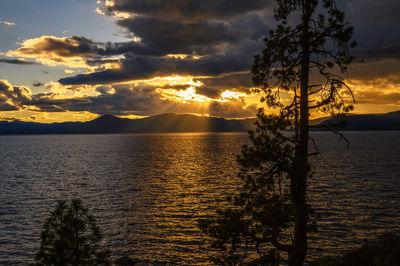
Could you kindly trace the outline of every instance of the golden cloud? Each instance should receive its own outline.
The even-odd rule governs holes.
[[[101,93],[98,88],[103,88],[101,91],[107,90],[107,93],[112,94],[114,91],[111,86],[107,85],[108,86],[95,85],[97,86],[89,85],[75,85],[71,86],[63,85],[57,82],[50,82],[46,84],[47,88],[52,95],[52,99],[68,99],[86,97],[94,97],[100,95]],[[109,89],[105,89],[105,87],[109,87]]]
[[[77,39],[64,37],[60,38],[53,36],[40,36],[42,37],[25,40],[21,45],[23,46],[15,50],[8,51],[6,55],[12,57],[34,58],[39,63],[51,66],[64,65],[71,68],[86,68],[88,66],[84,59],[94,55],[92,51],[86,51],[80,47],[80,43]]]
[[[32,110],[21,110],[19,111],[8,111],[4,112],[4,111],[0,113],[0,120],[4,120],[9,121],[17,120],[31,122],[47,123],[62,122],[72,122],[77,121],[75,122],[89,121],[95,119],[99,115],[88,112],[73,112],[69,111],[63,112],[39,112]]]
[[[400,108],[400,78],[393,76],[386,78],[380,78],[372,80],[349,80],[348,83],[352,89],[354,93],[356,101],[359,104],[388,105],[388,109],[392,110],[394,105],[398,107],[396,108]]]

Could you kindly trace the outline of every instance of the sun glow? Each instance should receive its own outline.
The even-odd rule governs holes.
[[[112,0],[106,0],[105,2],[105,6],[111,7],[115,6],[115,2]]]
[[[247,94],[243,93],[236,92],[234,91],[227,90],[225,91],[221,94],[221,98],[224,100],[231,99],[239,99],[241,97],[247,96],[245,95]]]
[[[186,54],[167,54],[166,57],[171,58],[184,60],[183,59],[189,58],[195,60],[201,59],[203,56],[190,55]]]
[[[195,87],[191,86],[185,90],[177,90],[171,89],[157,90],[166,98],[171,98],[175,100],[179,101],[183,103],[194,102],[201,102],[199,103],[209,102],[213,100],[205,96],[197,94],[196,93]]]
[[[237,100],[241,98],[246,96],[246,94],[227,90],[223,92],[219,98],[210,98],[204,95],[196,93],[196,87],[200,86],[202,85],[197,82],[190,81],[192,82],[186,83],[186,84],[191,86],[184,90],[168,89],[163,89],[159,88],[157,91],[162,95],[163,95],[164,99],[172,99],[183,103],[194,102],[202,103],[221,102],[228,102],[232,100]]]
[[[231,90],[226,90],[222,92],[218,98],[211,98],[201,94],[197,93],[197,88],[201,87],[204,85],[200,80],[195,81],[194,77],[188,76],[170,76],[166,77],[159,77],[149,80],[144,81],[145,83],[150,85],[157,86],[157,92],[162,95],[163,99],[171,99],[180,102],[184,103],[193,102],[203,103],[220,102],[228,102],[232,100],[238,100],[242,98],[247,96],[247,94]]]

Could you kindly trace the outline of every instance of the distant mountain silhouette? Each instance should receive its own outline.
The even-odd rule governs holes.
[[[375,130],[400,130],[400,111],[395,111],[397,112],[392,112],[384,114],[377,114],[355,115],[348,115],[343,118],[339,117],[330,118],[326,120],[321,122],[320,125],[325,125],[341,123],[340,122],[345,120],[346,126],[340,130],[352,131]]]
[[[103,115],[91,121],[85,122],[70,122],[46,124],[40,123],[16,121],[9,122],[5,121],[0,121],[0,134],[97,134],[120,133],[157,133],[190,132],[245,132],[253,127],[256,118],[242,119],[229,119],[209,117],[202,117],[186,114],[163,114],[141,119],[133,119],[121,118],[110,115]],[[390,113],[375,115],[356,115],[346,116],[347,125],[343,130],[400,130],[400,111]],[[339,122],[342,118],[321,118],[309,122],[314,125],[330,124]]]
[[[121,118],[110,115],[103,115],[91,121],[85,122],[70,122],[46,124],[40,123],[16,121],[10,122],[4,121],[0,121],[0,134],[95,134],[118,133],[157,133],[180,132],[244,132],[252,128],[255,118],[245,119],[229,119],[209,117],[201,117],[193,115],[183,114],[163,114],[141,119],[133,119]]]

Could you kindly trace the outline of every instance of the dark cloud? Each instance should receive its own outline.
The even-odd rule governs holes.
[[[98,87],[98,91],[102,93],[100,96],[91,96],[61,99],[55,98],[56,94],[52,93],[44,93],[33,95],[31,99],[27,99],[22,103],[26,106],[34,106],[43,112],[85,111],[88,111],[93,113],[102,114],[106,113],[118,115],[134,113],[145,113],[150,111],[157,105],[162,104],[163,100],[160,100],[154,88],[140,87],[136,88],[132,88],[122,85],[120,85],[115,88],[115,92],[111,93],[113,88],[105,86]]]
[[[375,60],[367,59],[364,63],[354,64],[350,69],[347,78],[361,81],[365,82],[370,80],[383,79],[388,79],[394,76],[400,76],[400,60],[396,59],[391,59],[386,59]]]
[[[208,54],[214,50],[213,46],[223,43],[236,43],[249,34],[247,29],[232,28],[229,24],[220,22],[208,21],[202,21],[194,23],[185,24],[175,21],[166,21],[151,17],[136,16],[132,18],[118,21],[118,25],[127,29],[136,36],[141,38],[142,51],[148,53],[157,54],[157,49],[159,54],[172,54],[176,53],[185,54],[194,54],[201,55]],[[132,49],[132,52],[140,52],[140,49]]]
[[[219,56],[203,58],[198,60],[186,59],[181,60],[173,58],[144,57],[140,56],[133,56],[127,58],[122,62],[124,66],[120,69],[110,69],[100,72],[88,74],[81,74],[74,77],[60,79],[60,83],[65,85],[88,84],[94,84],[111,83],[141,79],[148,79],[157,76],[167,76],[172,74],[183,75],[219,75],[226,72],[233,72],[242,71],[249,68],[250,64],[237,58],[225,56]]]
[[[12,100],[16,102],[22,102],[29,98],[31,93],[30,93],[29,89],[28,89],[24,87],[13,87],[11,84],[4,80],[0,80],[0,95]]]
[[[0,111],[15,111],[19,110],[17,106],[7,103],[4,99],[0,97]]]
[[[133,40],[126,42],[98,42],[82,37],[57,38],[50,36],[45,36],[25,42],[22,47],[12,52],[17,56],[47,60],[52,63],[70,65],[78,58],[84,66],[91,66],[91,72],[60,79],[60,83],[66,85],[101,85],[94,89],[101,95],[63,99],[54,94],[37,94],[30,97],[25,89],[6,85],[7,89],[1,89],[0,109],[19,108],[24,105],[36,107],[43,111],[88,111],[99,114],[108,113],[119,115],[129,114],[146,115],[165,112],[188,112],[227,117],[242,117],[255,116],[256,105],[248,106],[240,99],[232,99],[226,102],[216,101],[226,89],[249,94],[252,84],[250,71],[254,55],[262,52],[264,45],[262,39],[273,24],[271,18],[272,0],[134,0],[114,0],[113,6],[103,6],[103,11],[109,15],[118,16],[117,24]],[[382,92],[371,91],[356,95],[360,103],[371,103],[375,98],[378,103],[399,104],[398,93],[387,90],[387,83],[400,84],[396,79],[400,74],[400,33],[398,26],[400,19],[400,2],[391,0],[374,1],[370,0],[337,1],[344,10],[348,19],[355,27],[354,39],[360,44],[352,53],[365,60],[364,64],[355,63],[351,68],[346,78],[352,82],[366,86],[382,88]],[[199,103],[188,103],[178,102],[163,96],[161,91],[167,89],[186,90],[191,84],[154,86],[114,85],[123,82],[173,75],[193,75],[193,81],[203,83],[195,86],[196,93],[215,99],[206,108]],[[185,54],[186,57],[166,57],[170,54]],[[111,69],[104,64],[114,64],[119,66]],[[130,13],[130,17],[122,16],[120,12]],[[12,59],[3,59],[3,63],[10,63]]]
[[[25,42],[23,47],[12,52],[16,55],[39,58],[39,62],[51,61],[47,64],[64,64],[71,67],[95,66],[94,72],[72,76],[60,79],[60,83],[72,85],[85,84],[105,84],[172,75],[212,76],[249,70],[253,60],[253,55],[260,52],[263,46],[262,41],[257,41],[269,31],[267,26],[257,13],[250,11],[259,11],[267,7],[270,1],[250,0],[245,3],[236,0],[224,1],[180,1],[175,0],[170,3],[161,1],[140,1],[134,3],[130,1],[116,1],[113,7],[108,10],[114,12],[126,12],[140,14],[129,18],[124,18],[117,21],[118,25],[141,40],[117,43],[101,43],[82,37],[58,38],[49,36],[45,36]],[[219,93],[216,87],[209,86],[198,90],[207,95],[215,97]],[[186,58],[177,58],[165,57],[169,54],[187,54]],[[111,69],[106,63],[119,63],[120,67]],[[156,16],[159,12],[169,15],[163,16]],[[81,62],[71,61],[75,58],[80,58]]]
[[[139,107],[135,105],[136,99],[140,99],[140,103],[142,106],[145,101],[139,97],[132,99],[121,93],[122,94],[107,95],[103,95],[95,97],[86,97],[67,99],[56,99],[49,97],[36,97],[26,105],[34,106],[45,112],[53,112],[76,111],[87,111],[100,114],[104,113],[117,114],[122,114],[126,111],[133,112],[138,111]],[[128,108],[127,103],[133,104]]]
[[[226,50],[224,54],[219,55],[207,56],[197,59],[189,57],[184,59],[149,56],[141,56],[129,54],[125,54],[125,58],[121,62],[122,66],[118,69],[110,69],[98,72],[87,74],[82,74],[72,77],[63,78],[58,81],[65,85],[90,84],[95,84],[114,83],[132,80],[146,79],[158,76],[167,76],[173,74],[182,75],[205,76],[217,76],[223,74],[235,72],[248,71],[251,67],[253,55],[257,53],[263,45],[262,42],[256,42],[248,40],[239,45]]]
[[[131,34],[140,37],[140,41],[118,42],[114,43],[110,42],[98,42],[82,37],[76,36],[59,38],[52,36],[44,36],[26,41],[22,44],[23,46],[8,53],[12,55],[24,57],[41,58],[52,60],[56,63],[62,63],[68,59],[78,57],[84,59],[88,65],[96,65],[113,62],[117,62],[118,58],[110,59],[110,56],[120,56],[127,53],[139,55],[162,56],[169,54],[210,55],[218,53],[223,53],[227,45],[234,46],[243,41],[250,39],[254,40],[259,38],[268,32],[268,27],[260,18],[257,14],[251,14],[229,21],[210,21],[204,20],[194,23],[184,24],[178,21],[165,21],[155,17],[136,16],[132,18],[124,19],[117,21],[118,25],[126,29]]]
[[[370,61],[378,61],[384,59],[396,59],[400,60],[400,41],[399,39],[399,43],[393,44],[387,44],[392,46],[390,46],[375,48],[377,47],[370,47],[365,50],[358,49],[355,51],[356,55],[359,59]]]
[[[10,111],[19,110],[19,109],[23,104],[31,99],[30,97],[31,93],[29,89],[24,87],[13,87],[9,82],[4,80],[0,80],[0,110],[3,111]]]
[[[246,107],[244,102],[240,100],[233,100],[235,101],[223,102],[212,102],[209,107],[208,111],[211,116],[213,116],[231,118],[254,117],[257,112],[258,107],[254,104],[250,106]]]
[[[17,107],[6,102],[1,98],[0,99],[0,111],[15,111],[20,110]]]
[[[357,42],[358,46],[354,52],[358,56],[367,59],[373,58],[378,59],[390,58],[399,56],[400,31],[397,29],[400,21],[400,1],[386,0],[377,1],[369,0],[351,0],[349,1],[341,1],[340,4],[346,13],[346,17],[354,27],[354,38]]]
[[[99,86],[95,89],[101,94],[97,96],[88,96],[69,98],[60,98],[60,95],[55,93],[44,93],[32,94],[28,88],[22,87],[14,87],[7,81],[0,81],[0,111],[16,111],[21,109],[34,107],[36,111],[43,112],[87,111],[98,114],[130,115],[128,114],[146,115],[152,115],[169,112],[178,113],[194,113],[224,117],[245,117],[254,116],[255,112],[255,106],[246,106],[244,101],[235,99],[229,102],[214,102],[206,103],[192,101],[185,103],[180,102],[174,99],[163,96],[157,86],[147,86],[141,85],[135,86],[124,84],[109,86]],[[167,88],[182,89],[185,87],[171,86]]]
[[[154,87],[165,89],[183,90],[189,89],[188,88],[192,85],[187,84],[177,85],[168,85],[170,84],[162,86],[161,87],[157,86]]]
[[[108,94],[112,93],[113,89],[111,86],[98,86],[97,88],[96,86],[96,91],[102,94]]]
[[[14,64],[19,65],[32,65],[37,64],[37,63],[29,61],[22,59],[0,59],[0,63]]]
[[[90,66],[97,66],[110,63],[118,63],[121,61],[118,59],[104,59],[100,57],[97,56],[92,58],[87,58],[85,59],[87,64]]]
[[[8,52],[7,55],[34,58],[41,62],[48,63],[63,64],[67,65],[72,63],[79,59],[87,65],[94,66],[110,63],[119,63],[119,58],[110,58],[110,56],[120,56],[138,47],[134,42],[122,43],[110,43],[98,42],[82,37],[76,36],[59,38],[54,36],[41,36],[41,37],[28,40],[22,43],[22,47]],[[21,64],[28,61],[21,61]]]
[[[129,56],[122,61],[123,67],[120,69],[109,69],[104,71],[87,74],[81,74],[74,77],[69,77],[60,79],[60,83],[65,85],[88,84],[95,84],[112,83],[132,80],[147,79],[157,76],[167,76],[172,74],[183,75],[219,75],[228,72],[236,72],[246,70],[251,66],[248,60],[242,60],[242,58],[228,55],[223,55],[219,56],[215,56],[202,58],[198,60],[188,59],[165,58],[155,57]]]
[[[264,37],[268,35],[270,28],[270,23],[266,22],[261,19],[260,15],[253,13],[230,20],[230,24],[232,28],[234,28],[239,31],[243,31],[247,33],[251,40],[257,40]]]
[[[84,62],[86,58],[98,57],[99,51],[103,49],[99,47],[100,45],[86,38],[74,36],[69,38],[66,37],[60,38],[52,36],[43,36],[41,37],[27,40],[22,43],[22,47],[8,52],[7,56],[15,56],[36,59],[38,62],[49,65],[64,65],[72,67],[84,67],[88,64]]]
[[[240,15],[251,11],[264,9],[270,6],[271,0],[249,0],[245,1],[241,0],[201,0],[203,1],[195,0],[137,0],[133,1],[127,0],[114,0],[114,5],[102,8],[107,12],[112,14],[115,12],[127,12],[133,14],[140,14],[152,17],[157,17],[165,20],[186,22],[190,22],[210,19],[225,19]]]
[[[143,0],[138,1],[116,0],[113,6],[105,7],[109,15],[117,12],[127,12],[136,16],[118,19],[117,24],[126,29],[132,34],[142,39],[138,42],[97,44],[96,50],[98,55],[111,55],[124,54],[126,58],[121,61],[123,67],[118,70],[100,70],[94,73],[59,80],[65,84],[91,84],[108,83],[153,77],[157,75],[182,74],[195,75],[218,75],[232,72],[249,70],[253,60],[252,56],[262,51],[263,45],[261,41],[255,41],[266,35],[269,29],[265,18],[271,11],[263,8],[270,7],[269,1],[248,1],[244,2],[235,0],[209,1],[195,1],[181,0],[165,1]],[[346,13],[348,19],[355,27],[355,38],[359,44],[353,54],[368,61],[377,61],[390,58],[400,58],[400,32],[398,28],[400,13],[400,2],[388,0],[374,1],[351,0],[339,3]],[[182,60],[161,58],[161,56],[172,53],[206,55],[202,60],[193,60],[189,58]],[[218,96],[218,89],[214,86],[207,84],[199,91],[209,96]],[[384,67],[387,73],[395,74],[395,68]],[[242,49],[244,45],[253,46],[253,49]],[[362,66],[358,72],[356,65],[354,72],[363,73]],[[370,73],[365,73],[362,78],[369,78]]]
[[[70,107],[77,106],[88,106],[90,105],[90,101],[86,98],[82,98],[62,99],[55,99],[49,95],[47,96],[43,96],[41,97],[37,96],[33,97],[31,101],[29,101],[25,102],[25,106],[33,106],[39,109],[38,111],[45,112],[63,112],[68,111]]]
[[[40,82],[35,82],[31,85],[33,85],[33,87],[40,87],[44,86],[44,84]]]
[[[67,57],[65,58],[81,56],[82,57],[86,57],[91,56],[97,54],[98,49],[94,42],[90,40],[83,37],[74,36],[70,38],[58,38],[51,36],[42,36],[42,37],[31,40],[31,42],[22,47],[15,50],[15,53],[27,56],[31,55],[36,56],[45,53],[51,53],[52,55],[56,55],[60,57]]]
[[[197,93],[205,95],[211,98],[218,98],[223,91],[228,90],[233,90],[241,92],[248,94],[250,93],[250,88],[253,86],[250,73],[234,73],[236,74],[231,74],[220,77],[197,78],[193,79],[195,82],[200,81],[203,85],[203,86],[196,88]]]
[[[49,36],[45,36],[25,42],[22,47],[11,52],[16,55],[30,57],[37,57],[38,61],[49,64],[63,64],[71,67],[98,66],[94,72],[60,79],[61,84],[92,84],[115,83],[132,80],[145,79],[157,76],[168,76],[172,74],[197,76],[202,75],[209,75],[214,76],[234,72],[250,70],[253,55],[260,52],[263,46],[262,41],[256,41],[268,32],[268,27],[258,14],[250,11],[259,11],[267,7],[270,1],[250,0],[245,3],[236,0],[224,1],[182,1],[176,0],[171,2],[155,1],[142,1],[136,2],[126,1],[116,1],[109,11],[116,12],[126,12],[140,14],[129,18],[124,18],[117,21],[118,26],[125,28],[130,34],[140,38],[130,42],[112,43],[97,42],[83,37],[58,38]],[[183,54],[188,55],[185,59],[165,57],[169,54]],[[120,63],[120,68],[109,69],[108,63]],[[159,12],[169,15],[163,16],[156,16]],[[81,58],[79,62],[73,61],[74,58]]]
[[[222,92],[220,88],[216,87],[208,87],[202,86],[200,87],[196,87],[196,93],[202,95],[206,96],[209,98],[215,99],[220,98],[220,96]]]

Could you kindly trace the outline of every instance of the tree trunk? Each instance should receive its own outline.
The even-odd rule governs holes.
[[[294,228],[294,237],[291,250],[289,253],[289,266],[301,266],[304,262],[307,250],[307,221],[306,198],[307,177],[309,168],[308,161],[309,118],[308,94],[309,82],[309,67],[310,63],[309,38],[309,22],[311,14],[311,8],[309,2],[306,0],[303,9],[302,22],[303,20],[303,30],[301,40],[302,53],[301,62],[300,93],[300,120],[298,129],[299,131],[299,138],[297,141],[295,149],[294,168],[292,180],[292,197],[294,208],[295,223]]]
[[[78,209],[75,209],[74,225],[75,233],[75,266],[79,266],[79,242],[78,225]]]

